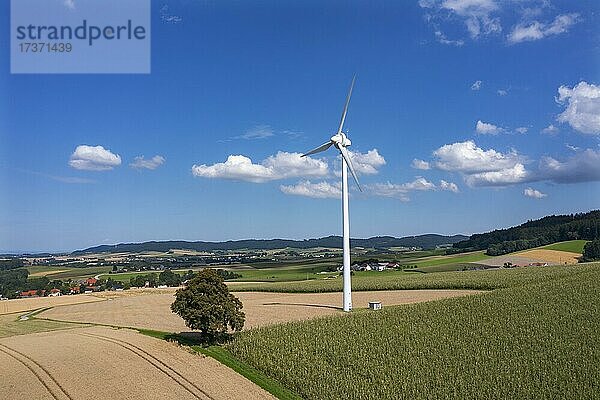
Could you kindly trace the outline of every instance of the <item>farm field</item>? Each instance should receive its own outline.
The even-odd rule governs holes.
[[[99,327],[90,327],[8,337],[0,339],[0,394],[10,393],[11,398],[68,399],[214,399],[267,399],[273,397],[259,387],[213,359],[189,351],[175,344],[155,339],[130,330]]]
[[[86,303],[102,301],[102,298],[94,295],[82,294],[77,295],[53,297],[44,297],[28,298],[0,301],[0,315],[9,314],[40,309],[42,308],[53,307],[72,304]]]
[[[477,271],[458,271],[427,273],[421,273],[397,271],[371,272],[356,272],[352,277],[352,287],[354,291],[398,290],[417,289],[464,289],[489,290],[508,287],[521,284],[557,279],[568,276],[577,271],[577,265],[544,267],[524,267],[509,269],[492,269]],[[302,293],[307,292],[337,292],[342,290],[342,280],[338,279],[290,282],[273,282],[239,283],[231,288],[235,291],[258,291]]]
[[[368,312],[272,326],[243,332],[227,347],[235,356],[280,382],[303,397],[308,399],[457,398],[483,399],[498,398],[598,398],[598,383],[600,379],[600,313],[597,305],[600,300],[600,263],[563,267],[530,267],[508,270],[434,274],[420,274],[420,276],[462,274],[473,283],[477,276],[482,279],[482,287],[490,284],[493,278],[500,289],[481,295],[442,300],[434,302],[384,308],[381,312]],[[455,284],[454,278],[448,278],[445,283]]]
[[[556,250],[540,249],[531,249],[517,254],[524,257],[542,260],[550,264],[576,264],[580,255],[582,254]]]
[[[181,318],[171,312],[170,306],[174,299],[172,291],[165,289],[160,293],[122,297],[95,304],[81,304],[56,308],[42,312],[36,317],[63,321],[82,322],[149,329],[170,332],[189,331]],[[245,329],[268,325],[312,318],[329,315],[341,314],[341,293],[296,294],[288,293],[263,293],[241,292],[235,294],[243,303],[246,316]],[[409,290],[401,291],[353,292],[353,301],[355,309],[368,307],[368,301],[380,301],[386,306],[427,301],[478,293],[470,290]]]
[[[26,268],[29,272],[32,278],[46,276],[51,280],[58,279],[62,280],[73,279],[83,279],[100,274],[108,273],[111,269],[111,267],[104,266],[100,267],[91,267],[71,268],[64,266],[30,266]]]
[[[587,242],[586,240],[574,240],[570,241],[560,242],[545,246],[541,247],[541,249],[553,250],[562,251],[581,254],[583,252],[583,248]]]
[[[40,332],[72,328],[82,326],[79,324],[74,324],[55,321],[51,321],[33,318],[24,321],[20,320],[19,314],[7,314],[5,315],[0,315],[0,338],[11,336]]]

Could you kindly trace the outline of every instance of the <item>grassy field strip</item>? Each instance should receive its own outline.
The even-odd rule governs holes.
[[[459,271],[421,274],[395,271],[375,272],[356,272],[352,278],[352,291],[391,290],[418,289],[466,289],[489,290],[558,279],[582,272],[576,265],[566,266],[560,266],[536,267],[526,267],[510,269],[493,269],[481,271]],[[239,284],[231,287],[231,291],[261,291],[284,292],[336,292],[342,290],[342,283],[340,279],[292,282],[256,283]]]
[[[412,305],[386,308],[380,312],[369,312],[280,325],[243,332],[227,347],[234,356],[262,371],[307,399],[322,399],[467,398],[471,399],[514,398],[538,399],[599,398],[600,375],[600,313],[597,305],[600,300],[600,264],[592,264],[560,269],[552,267],[506,271],[521,280],[514,280],[505,276],[499,285],[512,286],[485,294]],[[478,271],[484,286],[489,284],[487,271]],[[495,273],[489,276],[500,278],[501,274]]]
[[[571,241],[568,241],[551,244],[546,246],[540,247],[542,249],[562,251],[581,254],[583,252],[583,248],[587,242],[586,240],[575,240]]]

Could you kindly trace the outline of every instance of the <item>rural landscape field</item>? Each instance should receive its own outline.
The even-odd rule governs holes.
[[[340,309],[341,274],[333,267],[341,261],[335,247],[307,249],[284,248],[266,252],[261,261],[222,263],[152,271],[124,272],[107,265],[105,270],[87,266],[85,262],[136,260],[145,253],[152,261],[178,253],[188,257],[198,254],[191,250],[115,253],[110,248],[99,254],[95,248],[68,255],[51,257],[57,265],[42,267],[48,256],[4,259],[5,265],[21,261],[29,265],[5,270],[2,275],[22,269],[30,270],[29,281],[61,282],[94,279],[97,288],[109,280],[124,285],[118,290],[105,283],[106,291],[11,299],[0,301],[1,394],[59,399],[110,398],[164,398],[333,398],[375,399],[404,397],[422,398],[596,398],[600,372],[600,329],[597,303],[600,290],[600,262],[584,262],[596,240],[570,240],[491,257],[486,250],[452,251],[469,242],[461,241],[448,248],[359,248],[354,255],[352,282],[354,310],[350,315]],[[220,272],[230,292],[242,302],[245,315],[244,329],[221,343],[206,342],[189,328],[183,319],[170,310],[179,286],[159,285],[166,276],[191,276],[206,268]],[[577,217],[584,230],[600,221],[597,211]],[[559,232],[564,220],[539,232]],[[384,308],[375,312],[367,307],[372,302],[380,302]],[[230,257],[236,257],[248,250],[231,250]],[[146,285],[129,288],[142,277]],[[277,253],[282,259],[267,260],[267,255]],[[526,231],[515,226],[513,236]],[[332,254],[322,260],[323,251]],[[130,380],[133,372],[140,379]]]
[[[253,0],[0,0],[0,173],[0,400],[44,399],[59,400],[305,399],[310,400],[600,400],[600,0],[329,0],[307,1]]]

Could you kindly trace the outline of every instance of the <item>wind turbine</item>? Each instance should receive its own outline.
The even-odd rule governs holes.
[[[356,76],[354,76],[347,96],[346,101],[337,133],[331,137],[329,141],[314,149],[302,155],[302,157],[321,152],[326,150],[333,146],[338,149],[342,157],[341,180],[342,178],[342,219],[343,241],[343,309],[346,313],[352,309],[351,290],[350,249],[349,218],[348,195],[348,167],[360,191],[362,191],[348,152],[346,148],[351,145],[351,142],[343,131],[343,127],[347,112]]]

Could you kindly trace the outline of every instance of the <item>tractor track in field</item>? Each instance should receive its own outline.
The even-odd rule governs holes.
[[[79,336],[88,337],[107,342],[112,343],[128,350],[144,360],[169,377],[176,383],[191,394],[196,398],[202,400],[206,399],[213,400],[211,396],[184,376],[159,359],[143,349],[129,342],[101,335],[89,333],[73,333]],[[201,393],[199,396],[193,389]]]
[[[66,390],[52,375],[47,369],[27,355],[3,344],[0,344],[0,351],[12,358],[24,366],[33,373],[36,377],[48,391],[54,399],[59,400],[66,398],[70,400],[74,400],[73,399]],[[53,382],[59,389],[58,394],[51,388],[52,384],[49,381]],[[28,363],[32,364],[36,367],[43,372],[41,372]]]

